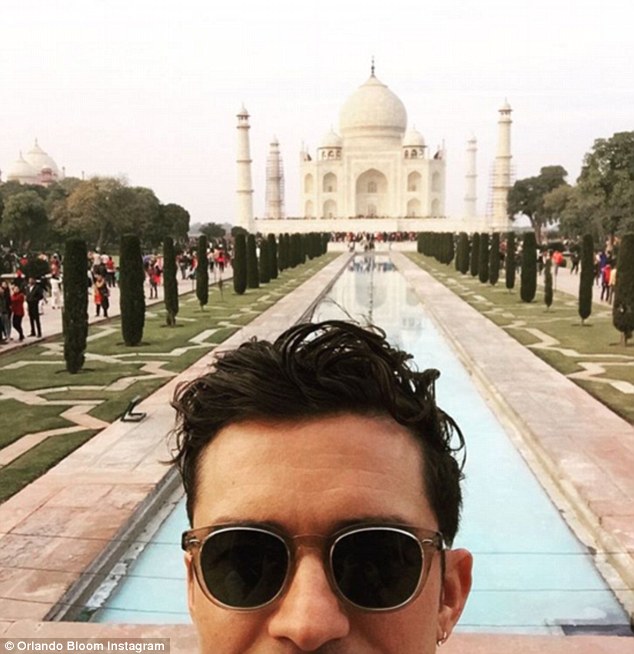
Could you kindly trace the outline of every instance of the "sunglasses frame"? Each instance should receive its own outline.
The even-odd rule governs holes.
[[[329,583],[336,596],[346,604],[360,610],[368,612],[387,612],[399,610],[414,601],[420,594],[429,575],[435,551],[439,551],[442,558],[440,569],[444,570],[444,558],[447,547],[443,536],[440,532],[424,528],[401,524],[384,524],[360,523],[343,528],[328,536],[317,534],[306,534],[290,536],[268,526],[259,526],[255,524],[225,524],[202,527],[183,531],[181,539],[181,548],[192,556],[195,577],[204,595],[213,603],[223,608],[242,612],[258,610],[269,606],[284,595],[292,578],[297,558],[297,552],[302,542],[313,541],[322,541],[321,549],[323,561]],[[334,577],[332,561],[335,546],[344,537],[360,532],[377,530],[401,533],[416,541],[421,551],[422,567],[415,589],[407,599],[396,606],[375,608],[359,605],[347,598],[339,587]],[[285,577],[277,593],[267,602],[251,607],[238,607],[223,603],[212,594],[204,580],[201,559],[202,548],[208,539],[220,532],[237,531],[251,531],[271,535],[283,543],[287,553],[288,563]]]

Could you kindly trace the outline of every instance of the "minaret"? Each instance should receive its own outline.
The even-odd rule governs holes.
[[[472,136],[467,143],[467,158],[466,181],[465,204],[465,214],[466,218],[475,218],[477,214],[476,206],[477,204],[477,169],[476,165],[477,143],[475,136]]]
[[[280,219],[285,217],[284,212],[284,182],[283,165],[279,147],[279,142],[275,136],[270,145],[269,155],[267,160],[266,175],[266,195],[265,200],[266,204],[265,215],[266,219]]]
[[[255,233],[255,227],[253,217],[253,193],[251,173],[251,164],[249,140],[249,115],[243,104],[240,111],[237,115],[238,122],[237,127],[238,132],[237,145],[237,208],[236,225],[244,228],[251,233]]]
[[[498,122],[499,127],[497,152],[494,169],[493,190],[493,227],[504,227],[508,226],[507,200],[508,192],[511,187],[511,126],[512,122],[511,115],[512,109],[507,100],[499,110],[500,116]]]

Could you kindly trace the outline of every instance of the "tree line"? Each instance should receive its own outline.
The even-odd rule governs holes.
[[[559,232],[565,237],[579,239],[585,234],[590,234],[597,244],[634,231],[634,131],[615,133],[611,138],[598,138],[584,158],[580,174],[573,186],[566,181],[568,173],[561,165],[551,165],[542,167],[538,175],[517,180],[508,193],[508,214],[511,219],[517,215],[527,216],[540,244],[546,227],[557,224]]]
[[[12,181],[0,184],[0,242],[10,244],[17,252],[61,246],[68,238],[80,238],[101,251],[118,246],[122,236],[127,233],[137,234],[145,248],[158,248],[166,236],[181,242],[187,241],[190,217],[186,209],[175,203],[162,204],[150,188],[129,186],[124,178],[94,177],[87,180],[67,178],[46,187],[38,185],[25,185]]]

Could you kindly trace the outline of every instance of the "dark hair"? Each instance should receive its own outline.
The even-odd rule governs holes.
[[[384,331],[374,327],[366,328],[339,320],[295,325],[283,333],[273,342],[251,340],[219,356],[210,372],[178,387],[172,405],[177,410],[177,447],[172,460],[179,466],[187,496],[187,511],[191,523],[197,485],[198,463],[205,447],[223,427],[233,423],[256,419],[307,419],[343,413],[366,415],[388,415],[409,430],[421,445],[423,453],[425,491],[446,541],[451,545],[458,528],[461,505],[460,484],[464,462],[464,439],[456,423],[436,405],[434,383],[440,373],[434,369],[415,371],[406,363],[413,357],[387,343]],[[461,450],[463,454],[459,463],[456,456]]]

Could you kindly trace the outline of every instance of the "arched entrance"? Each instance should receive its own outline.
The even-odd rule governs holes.
[[[386,215],[387,211],[387,204],[388,184],[386,176],[376,169],[369,169],[359,176],[356,181],[355,212],[355,216],[367,216],[372,217]]]

